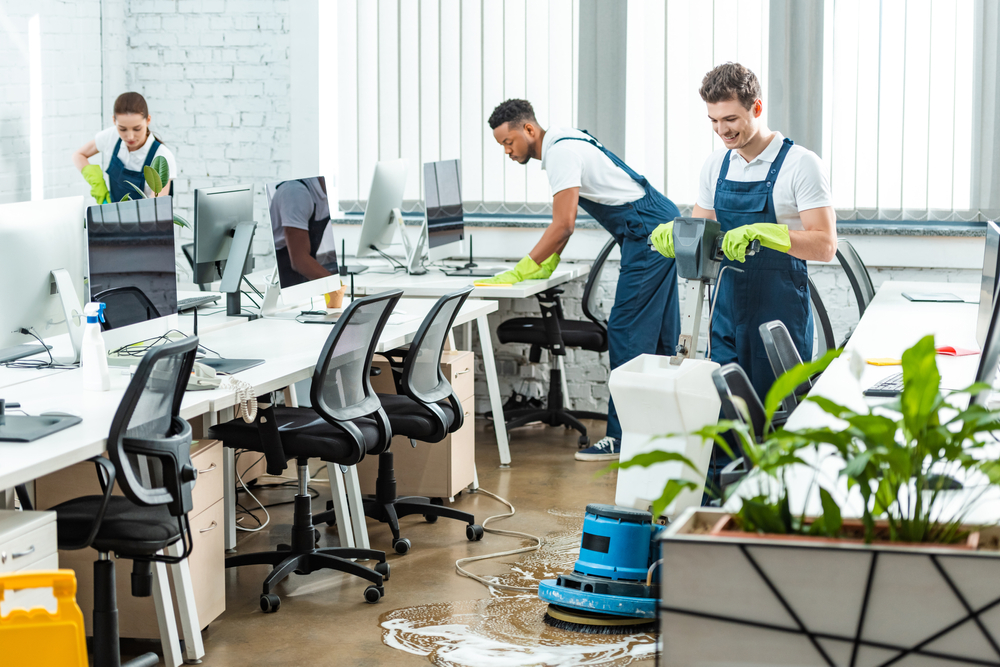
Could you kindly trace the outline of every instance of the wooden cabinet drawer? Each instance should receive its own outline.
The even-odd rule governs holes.
[[[442,369],[452,386],[457,397],[471,397],[474,393],[474,371],[475,357],[473,353],[468,351],[445,351],[442,356]]]
[[[192,463],[198,469],[198,474],[192,494],[193,505],[192,516],[199,514],[222,498],[224,492],[223,475],[223,463],[224,449],[221,441],[213,440],[201,440],[194,443],[192,447]]]
[[[224,503],[221,499],[191,520],[193,543],[192,552],[188,559],[199,621],[203,629],[225,611],[225,558],[224,535]]]
[[[26,569],[38,569],[37,563],[57,553],[57,532],[54,512],[25,512],[3,511],[0,515],[0,574]]]

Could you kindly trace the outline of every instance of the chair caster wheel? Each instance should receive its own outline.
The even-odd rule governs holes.
[[[364,597],[367,602],[373,604],[378,602],[383,596],[383,591],[382,587],[378,587],[373,585],[366,588],[364,592]]]
[[[326,510],[331,511],[334,509],[333,502],[331,499],[326,502]],[[334,516],[331,520],[326,521],[326,525],[330,526],[332,527],[336,525],[336,517]]]
[[[440,497],[435,497],[430,499],[430,503],[433,505],[442,506],[444,506],[444,499]]]
[[[384,581],[388,581],[390,577],[390,565],[386,561],[381,563],[377,563],[374,567],[374,571],[382,575]]]
[[[423,516],[426,522],[431,524],[436,523],[439,517],[437,515],[433,514],[424,514]]]
[[[586,448],[589,444],[589,437],[585,435],[581,435],[578,440],[578,448],[582,449]]]
[[[401,538],[399,539],[394,539],[392,543],[393,548],[396,553],[400,555],[404,555],[409,551],[412,545],[410,541],[406,538]]]
[[[321,535],[319,530],[315,528],[313,529],[314,537],[314,543],[318,548]]]
[[[484,535],[484,530],[481,525],[475,524],[471,524],[466,527],[466,536],[469,541],[478,541],[482,539]]]
[[[262,612],[267,613],[275,613],[280,607],[280,599],[277,595],[271,594],[262,594],[259,601]]]

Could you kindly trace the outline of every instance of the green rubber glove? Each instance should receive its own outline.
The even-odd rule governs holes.
[[[110,194],[104,179],[103,173],[99,165],[89,164],[80,171],[84,178],[91,186],[91,194],[98,204],[110,203]]]
[[[553,253],[539,265],[539,270],[524,277],[524,279],[527,280],[546,279],[550,277],[560,262],[560,257],[557,253]]]
[[[474,282],[475,286],[507,285],[519,283],[527,279],[531,275],[541,270],[541,267],[529,256],[525,256],[512,270],[505,271],[490,278],[481,279]]]
[[[781,252],[786,253],[790,250],[790,238],[787,226],[771,223],[756,223],[735,228],[726,233],[723,239],[722,248],[726,257],[732,261],[745,262],[745,255],[747,247],[753,240],[758,240],[762,246]]]
[[[649,238],[650,244],[654,249],[662,255],[668,258],[674,258],[675,256],[672,233],[673,227],[673,221],[659,225],[652,233]]]

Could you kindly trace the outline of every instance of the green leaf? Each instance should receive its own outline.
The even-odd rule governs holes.
[[[151,165],[152,169],[158,174],[161,183],[164,187],[170,180],[169,166],[166,160],[163,156],[158,156],[153,159]]]
[[[151,191],[156,195],[163,189],[163,184],[158,173],[150,166],[146,165],[143,169],[143,171],[146,182],[149,186]]]
[[[175,213],[173,216],[173,221],[175,225],[185,228],[190,228],[190,224],[186,219],[179,215]]]
[[[867,466],[872,454],[872,451],[865,451],[860,454],[848,460],[846,465],[841,474],[851,478],[858,478],[864,471]]]
[[[131,199],[128,193],[125,193],[120,201],[121,202],[131,201]]]
[[[933,336],[929,335],[923,338],[902,354],[902,362],[904,387],[900,398],[904,424],[909,433],[914,436],[923,432],[931,418],[934,405],[939,393],[940,375],[936,365],[936,353]]]
[[[142,198],[146,198],[146,196],[143,190],[139,188],[129,181],[125,182],[134,189]]]
[[[807,381],[814,375],[825,370],[833,360],[841,354],[841,349],[829,350],[821,359],[797,365],[776,379],[769,390],[765,399],[765,406],[766,416],[769,423],[785,398],[795,391],[797,387]]]
[[[826,534],[832,537],[839,537],[840,532],[842,525],[842,515],[839,507],[830,494],[825,488],[821,487],[819,489],[821,502],[823,509],[823,521]]]
[[[775,534],[786,534],[786,529],[779,512],[775,507],[756,500],[745,500],[741,509],[740,513],[753,529],[759,532]]]
[[[625,462],[614,462],[608,466],[608,470],[625,469],[638,466],[644,468],[664,462],[680,462],[696,473],[701,475],[701,472],[688,458],[681,454],[674,452],[669,452],[661,450],[655,450],[655,451],[643,453],[637,455]]]
[[[652,511],[653,517],[659,517],[681,491],[686,489],[694,491],[698,489],[698,484],[687,480],[681,480],[671,479],[666,483],[663,493],[660,498],[653,503]]]

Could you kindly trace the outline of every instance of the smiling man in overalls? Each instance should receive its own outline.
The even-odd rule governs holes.
[[[786,326],[803,361],[813,358],[813,325],[806,260],[832,261],[837,250],[836,221],[829,182],[822,161],[815,153],[768,129],[762,119],[761,85],[752,71],[736,63],[726,63],[710,71],[704,78],[699,93],[707,105],[709,120],[726,147],[712,153],[702,168],[698,198],[692,216],[718,220],[724,232],[723,249],[727,258],[722,265],[741,269],[720,274],[711,333],[711,359],[721,364],[737,362],[746,372],[762,400],[775,380],[758,328],[763,323],[780,319]],[[670,222],[653,232],[652,243],[664,256],[673,256]],[[755,239],[764,247],[753,257],[746,257],[746,248]]]
[[[647,237],[657,226],[680,215],[675,205],[588,133],[576,129],[560,128],[541,129],[529,102],[512,98],[496,107],[488,121],[496,139],[510,159],[525,165],[532,158],[542,161],[553,194],[552,222],[533,249],[514,269],[476,284],[504,284],[550,277],[575,227],[577,207],[582,207],[612,235],[621,247],[620,271],[614,304],[608,321],[608,344],[611,370],[644,353],[667,355],[674,354],[679,334],[679,316],[675,262],[649,251]],[[622,429],[613,402],[609,399],[607,435],[592,446],[576,453],[576,459],[586,461],[619,459]]]

